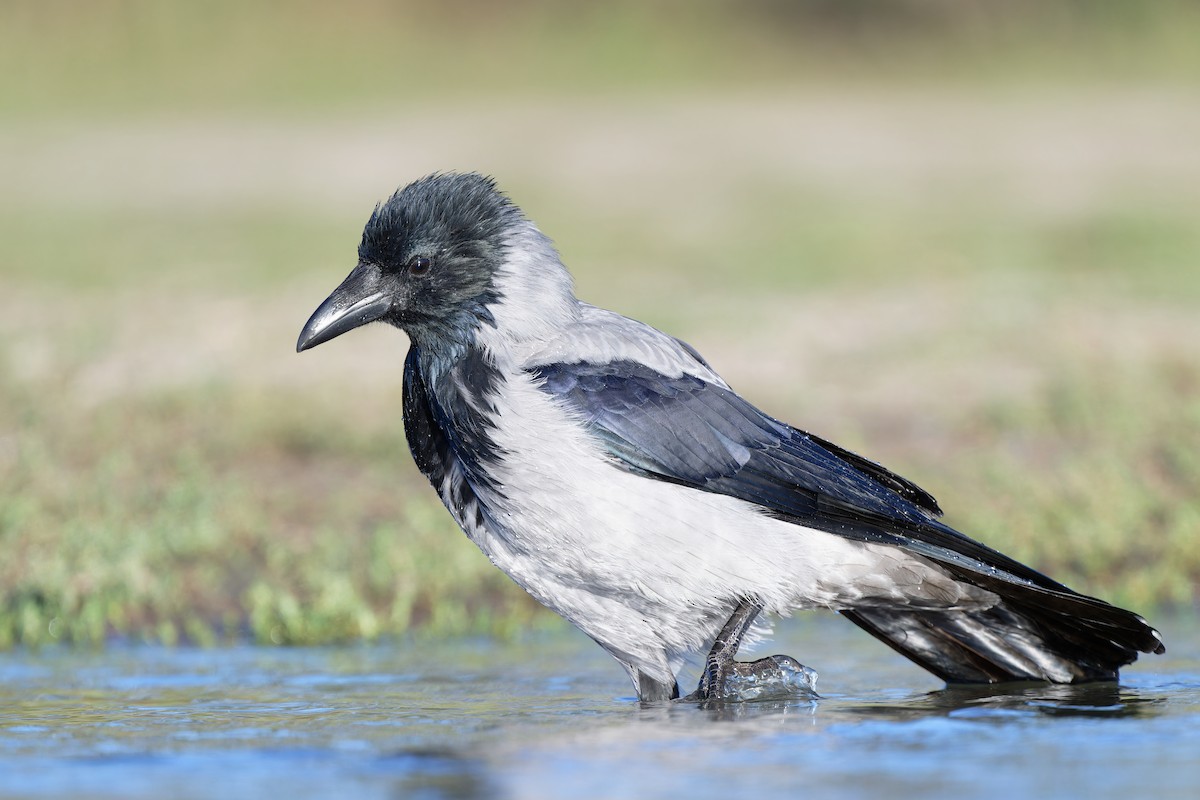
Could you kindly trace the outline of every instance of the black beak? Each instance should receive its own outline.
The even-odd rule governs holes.
[[[300,352],[330,340],[348,331],[379,319],[392,308],[393,299],[390,292],[385,291],[379,268],[373,265],[360,263],[314,312],[300,333],[296,350]]]

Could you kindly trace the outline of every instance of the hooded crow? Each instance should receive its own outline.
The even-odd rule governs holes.
[[[1075,591],[947,526],[932,495],[878,464],[765,414],[734,391],[691,346],[647,325],[580,301],[552,242],[486,177],[476,174],[434,174],[403,187],[373,211],[359,245],[357,266],[312,315],[298,338],[298,352],[370,322],[384,321],[406,332],[411,342],[404,367],[403,418],[411,455],[463,531],[500,568],[533,597],[580,628],[625,668],[642,700],[678,698],[677,672],[688,659],[710,648],[695,699],[722,698],[727,676],[785,663],[783,656],[743,665],[733,655],[760,611],[781,616],[798,609],[832,609],[948,683],[1111,681],[1142,652],[1164,653],[1161,636],[1138,615]]]

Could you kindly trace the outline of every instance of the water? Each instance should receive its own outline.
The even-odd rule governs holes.
[[[1170,653],[1146,659],[1126,672],[1121,686],[1041,687],[950,691],[842,620],[821,618],[785,625],[759,655],[789,652],[820,671],[820,699],[747,703],[707,709],[694,705],[638,706],[621,670],[589,641],[575,634],[533,638],[516,646],[481,640],[315,649],[234,648],[209,650],[115,647],[99,653],[57,650],[0,654],[0,797],[235,798],[239,797],[474,798],[739,798],[754,795],[777,798],[955,797],[1195,798],[1200,795],[1200,631],[1193,622],[1163,626]]]
[[[717,699],[721,701],[785,700],[814,700],[819,698],[816,688],[817,672],[787,655],[774,655],[749,662],[735,662]]]

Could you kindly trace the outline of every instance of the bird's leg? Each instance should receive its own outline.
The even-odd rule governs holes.
[[[707,700],[720,697],[724,694],[725,682],[734,664],[734,658],[746,632],[762,609],[761,604],[747,599],[743,599],[716,637],[709,653],[696,691],[683,699],[688,700]]]
[[[709,653],[696,691],[685,697],[684,701],[719,701],[724,699],[727,681],[731,675],[763,682],[772,681],[777,683],[788,675],[799,676],[802,682],[811,690],[811,684],[815,679],[815,673],[789,656],[775,655],[749,662],[736,662],[734,658],[746,633],[762,609],[762,604],[743,598],[717,636]]]

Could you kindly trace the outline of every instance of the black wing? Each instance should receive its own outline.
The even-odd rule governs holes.
[[[941,512],[934,499],[917,485],[860,456],[769,417],[729,389],[689,375],[672,378],[631,360],[605,363],[559,363],[531,369],[544,390],[578,413],[621,466],[640,474],[742,499],[802,525],[863,541],[893,544],[973,573],[995,576],[998,569],[1008,574],[1003,577],[1058,591],[1070,591],[1038,572],[953,530],[936,519]]]

